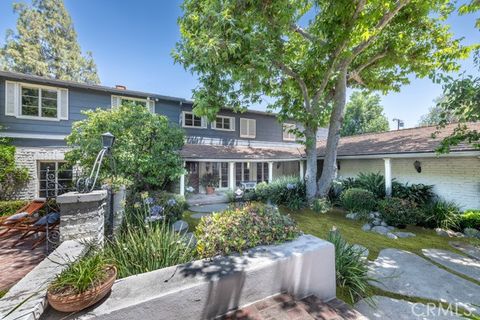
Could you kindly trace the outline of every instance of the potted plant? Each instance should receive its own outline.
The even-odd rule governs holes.
[[[202,186],[206,189],[206,193],[209,194],[213,194],[215,190],[215,188],[218,184],[218,177],[215,176],[211,173],[205,173],[207,174],[203,175],[200,182]]]
[[[68,267],[64,271],[58,275],[48,288],[47,295],[48,303],[55,309],[62,312],[77,312],[91,306],[99,301],[109,293],[117,275],[117,270],[115,266],[107,263],[101,253],[92,253],[73,263],[68,263]]]

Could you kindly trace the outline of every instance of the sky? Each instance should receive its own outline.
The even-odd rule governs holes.
[[[65,0],[66,7],[72,17],[82,51],[91,51],[96,62],[101,82],[105,86],[125,85],[130,89],[190,99],[197,84],[196,77],[184,69],[181,65],[174,63],[171,52],[180,37],[177,19],[181,14],[180,0]],[[404,119],[405,127],[413,127],[417,125],[420,118],[434,104],[433,100],[442,94],[441,86],[433,83],[428,79],[418,79],[412,76],[410,85],[403,86],[399,93],[391,93],[382,97],[382,103],[387,117],[390,121],[391,129],[395,126],[391,119],[396,118]],[[455,37],[464,37],[463,44],[480,43],[480,31],[474,28],[476,15],[454,16],[447,21],[451,26]],[[0,46],[4,43],[6,29],[15,29],[16,19],[12,9],[12,0],[0,0]],[[473,70],[473,58],[461,62],[462,70]],[[254,108],[262,110],[262,105]]]

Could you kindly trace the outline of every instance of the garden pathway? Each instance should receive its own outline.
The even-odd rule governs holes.
[[[446,250],[432,249],[423,249],[422,251],[423,255],[437,263],[442,265],[451,270],[464,275],[480,282],[480,261],[461,255]]]
[[[456,241],[452,241],[451,243],[450,241],[450,245],[458,250],[475,259],[480,260],[480,248],[474,246],[470,244],[465,243]]]
[[[415,297],[450,303],[456,306],[470,310],[476,313],[480,313],[480,286],[472,282],[460,277],[440,268],[427,260],[411,252],[395,249],[384,249],[380,253],[377,259],[371,263],[369,276],[381,282],[371,282],[372,285],[389,292],[411,297]]]

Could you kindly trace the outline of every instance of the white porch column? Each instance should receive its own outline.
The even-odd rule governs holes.
[[[185,195],[185,174],[182,174],[180,177],[180,195],[183,196]],[[184,161],[183,166],[185,168],[186,163]]]
[[[391,159],[389,158],[384,158],[385,172],[385,188],[386,196],[390,197],[392,194],[392,176],[391,163]]]
[[[268,181],[270,184],[273,180],[273,162],[268,162]]]
[[[235,162],[229,162],[229,187],[233,192],[235,189],[235,182],[234,184],[235,176]]]
[[[304,161],[302,160],[301,159],[299,163],[300,165],[300,180],[302,180],[303,182],[304,178]]]

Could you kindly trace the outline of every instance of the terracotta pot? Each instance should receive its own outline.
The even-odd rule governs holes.
[[[117,273],[116,267],[112,265],[108,265],[106,268],[106,272],[114,271],[107,280],[101,284],[80,294],[76,294],[64,295],[51,293],[49,290],[47,293],[48,303],[56,310],[63,312],[77,312],[92,306],[103,298],[108,294],[116,279]]]
[[[207,186],[206,189],[206,193],[209,194],[213,194],[215,192],[215,188],[213,187],[211,187]]]

